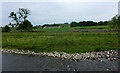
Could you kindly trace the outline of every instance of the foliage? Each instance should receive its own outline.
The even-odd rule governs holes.
[[[18,30],[31,31],[32,30],[32,26],[31,22],[26,19],[28,16],[29,14],[30,16],[30,10],[23,8],[19,8],[19,11],[15,13],[16,12],[11,12],[9,18],[11,18],[17,23],[15,24],[10,24],[12,23],[8,24],[13,27],[15,26],[19,28],[16,29]]]
[[[22,32],[18,32],[16,33],[2,33],[2,48],[16,49],[20,49],[29,50],[37,52],[53,52],[55,51],[62,52],[62,51],[70,53],[79,53],[84,52],[97,51],[110,50],[112,49],[116,50],[114,49],[119,49],[118,44],[118,32],[76,32],[72,33],[74,32],[70,32],[64,33],[66,32],[49,33],[44,33],[26,32],[28,33]]]
[[[71,27],[75,27],[86,26],[98,26],[103,25],[107,25],[107,21],[103,22],[104,21],[101,21],[97,23],[98,22],[88,21],[83,21],[79,22],[73,22],[71,23]]]
[[[109,22],[110,27],[114,28],[118,28],[118,19],[115,17],[113,17]]]
[[[118,25],[118,29],[120,29],[120,17],[119,15],[117,23]]]
[[[19,8],[19,11],[17,12],[19,15],[19,19],[21,19],[21,21],[25,21],[28,16],[29,14],[30,16],[30,10],[23,8]]]
[[[7,25],[3,28],[3,32],[9,32],[10,31],[10,27]]]
[[[27,20],[26,20],[22,23],[18,25],[20,26],[16,29],[21,30],[23,30],[27,32],[28,31],[32,31],[32,26],[31,22],[30,22]]]
[[[12,20],[16,22],[15,27],[16,25],[16,28],[19,24],[19,18],[18,18],[16,13],[15,12],[11,12],[9,18],[10,18],[14,19]],[[9,24],[12,26],[14,26],[14,25]]]
[[[7,25],[12,26],[13,29],[15,25],[15,24],[10,23]]]

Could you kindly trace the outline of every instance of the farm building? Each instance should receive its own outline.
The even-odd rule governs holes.
[[[71,27],[69,26],[62,26],[62,28]]]
[[[61,28],[61,26],[44,26],[43,29],[48,28]]]

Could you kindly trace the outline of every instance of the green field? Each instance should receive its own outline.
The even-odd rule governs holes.
[[[52,52],[56,51],[61,52],[63,51],[69,53],[80,53],[84,52],[99,51],[114,49],[115,51],[115,49],[119,49],[118,46],[118,33],[116,32],[73,32],[75,33],[71,32],[66,32],[68,33],[64,32],[50,33],[45,33],[29,32],[18,32],[14,33],[2,33],[2,48],[14,49],[29,50],[36,52]]]
[[[82,27],[72,27],[60,28],[52,28],[40,29],[33,29],[33,31],[70,31],[77,30],[90,29],[101,29],[99,30],[104,29],[102,30],[109,29],[113,29],[111,28],[107,25],[103,25],[105,26],[88,26],[84,27],[86,26]]]
[[[33,29],[33,31],[68,31],[81,30],[87,30],[91,29],[96,30],[104,30],[109,29],[113,29],[115,28],[110,28],[110,26],[106,25],[102,25],[104,26],[93,26],[79,27],[72,27],[58,28],[53,28],[39,29]],[[11,30],[11,32],[19,32],[15,29],[17,28],[10,28]]]

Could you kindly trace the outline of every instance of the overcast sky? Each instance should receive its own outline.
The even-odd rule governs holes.
[[[3,25],[7,24],[12,21],[10,20],[12,19],[8,18],[8,17],[11,11],[15,11],[14,12],[18,11],[18,8],[26,8],[30,10],[31,11],[31,15],[27,18],[32,22],[33,25],[40,25],[52,23],[62,23],[76,21],[85,21],[89,20],[94,21],[105,21],[109,20],[118,13],[118,2],[116,1],[117,2],[112,2],[112,0],[109,2],[86,2],[88,1],[84,2],[64,2],[66,1],[60,2],[53,2],[55,1],[51,2],[6,2],[2,3],[2,19]]]

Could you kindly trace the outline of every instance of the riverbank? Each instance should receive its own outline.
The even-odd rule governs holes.
[[[13,49],[11,50],[9,49],[0,49],[1,52],[4,53],[10,53],[15,54],[26,55],[41,56],[56,57],[57,57],[63,60],[66,59],[70,59],[75,61],[90,60],[97,60],[102,62],[104,60],[102,59],[107,59],[109,61],[116,61],[118,56],[118,51],[117,50],[103,51],[97,52],[93,52],[79,53],[72,53],[58,52],[57,51],[53,52],[43,52],[37,53],[27,50],[21,50],[15,49],[17,50]]]

